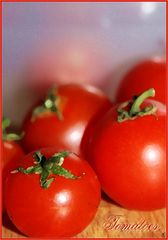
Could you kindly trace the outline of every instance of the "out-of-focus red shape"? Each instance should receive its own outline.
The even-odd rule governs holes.
[[[66,149],[75,153],[80,154],[89,140],[90,136],[94,130],[96,124],[112,106],[111,102],[102,91],[92,86],[88,85],[68,84],[58,86],[56,94],[60,97],[60,101],[58,106],[63,116],[62,120],[59,119],[56,113],[50,111],[46,113],[45,112],[41,113],[32,121],[32,112],[25,120],[23,126],[23,130],[25,134],[22,140],[23,146],[26,152],[30,152],[30,151],[45,147],[51,147],[55,146],[61,149]]]
[[[144,61],[137,65],[129,71],[125,77],[124,77],[119,86],[116,97],[116,102],[121,102],[126,101],[133,97],[133,96],[141,94],[144,91],[150,88],[154,88],[156,92],[155,99],[165,103],[166,99],[166,64],[164,60],[158,57],[152,59]]]

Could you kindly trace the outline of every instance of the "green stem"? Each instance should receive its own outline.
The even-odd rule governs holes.
[[[134,101],[130,110],[130,115],[133,116],[139,112],[140,112],[140,107],[141,105],[144,101],[145,100],[150,97],[154,97],[155,95],[155,89],[153,88],[150,89],[144,92],[136,98],[136,100]]]
[[[6,130],[9,126],[10,128],[11,122],[11,120],[7,118],[3,117],[2,122],[2,128],[3,134],[2,139],[5,141],[16,141],[22,139],[24,135],[24,133],[19,134],[21,135],[14,133],[7,133],[7,130]]]
[[[2,123],[2,130],[5,131],[7,127],[9,127],[11,124],[11,120],[7,118],[4,118],[3,116]]]
[[[53,155],[49,158],[46,158],[41,152],[37,151],[36,151],[33,156],[35,161],[34,164],[35,165],[30,166],[26,169],[19,167],[15,170],[10,173],[16,173],[20,172],[27,175],[28,174],[39,174],[40,176],[40,186],[43,188],[49,188],[49,187],[54,180],[55,178],[56,177],[52,175],[56,175],[59,176],[69,179],[75,179],[80,178],[71,172],[63,167],[62,166],[63,163],[65,158],[69,156],[70,152],[66,151],[62,151],[57,153]],[[53,176],[51,178],[50,175],[51,175]]]
[[[140,107],[141,105],[147,98],[156,96],[155,95],[155,89],[152,88],[144,92],[136,98],[132,99],[134,100],[132,102],[131,100],[120,104],[117,110],[118,114],[117,122],[122,122],[128,120],[132,120],[138,117],[142,117],[148,115],[153,115],[156,113],[157,109],[156,105],[150,104],[144,108],[141,109]]]
[[[59,120],[63,120],[63,116],[59,108],[59,107],[61,100],[60,96],[57,94],[57,90],[55,87],[51,89],[48,93],[43,103],[35,108],[32,113],[32,121],[34,121],[36,117],[37,117],[41,114],[47,111],[53,112],[56,113],[57,116]]]

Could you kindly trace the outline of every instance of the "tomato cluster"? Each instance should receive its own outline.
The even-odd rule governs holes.
[[[10,122],[7,118],[2,120],[3,137],[3,206],[9,217],[18,229],[28,237],[71,237],[81,232],[93,219],[97,211],[101,198],[101,189],[113,200],[123,207],[130,209],[143,210],[152,210],[165,207],[165,194],[166,176],[165,172],[166,160],[166,141],[165,130],[166,126],[165,87],[165,66],[163,62],[159,63],[148,61],[134,68],[123,80],[118,88],[116,104],[112,103],[102,91],[94,87],[72,84],[54,87],[48,92],[46,97],[28,113],[23,123],[21,135],[10,133],[8,129]],[[157,92],[155,100],[151,99]],[[15,142],[20,140],[20,144]]]

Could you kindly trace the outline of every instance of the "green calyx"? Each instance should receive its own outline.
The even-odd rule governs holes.
[[[52,88],[48,93],[42,105],[36,107],[33,111],[32,116],[32,120],[38,116],[38,115],[47,111],[55,112],[59,120],[62,120],[63,118],[62,114],[59,108],[60,98],[60,96],[56,94],[56,88]]]
[[[121,104],[120,105],[117,110],[118,114],[117,122],[122,122],[128,120],[133,120],[138,117],[142,117],[148,115],[153,115],[155,114],[157,110],[156,106],[152,105],[152,104],[146,107],[141,109],[140,107],[141,105],[147,98],[156,96],[155,95],[155,90],[152,88],[144,92],[140,95],[136,97],[133,97],[133,100],[128,101]],[[128,108],[128,110],[125,109]]]
[[[21,140],[24,134],[22,132],[20,135],[15,133],[7,133],[7,128],[10,127],[11,123],[11,120],[7,118],[3,118],[2,121],[2,133],[3,131],[2,139],[5,141],[16,141]]]
[[[80,177],[76,176],[68,170],[62,167],[64,160],[64,159],[71,153],[67,151],[63,151],[55,154],[49,158],[47,159],[40,151],[36,151],[33,156],[35,161],[34,160],[34,165],[29,167],[26,169],[19,167],[15,170],[10,173],[15,173],[20,172],[24,174],[39,174],[40,176],[40,186],[45,189],[49,187],[54,180],[55,178],[55,176],[53,176],[49,178],[50,175],[56,175],[64,177],[70,179],[76,179]]]

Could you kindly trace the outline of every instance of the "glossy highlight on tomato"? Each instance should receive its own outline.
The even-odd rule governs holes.
[[[26,132],[22,142],[24,148],[27,152],[35,150],[44,147],[55,146],[62,149],[66,149],[74,152],[81,155],[81,144],[83,148],[84,141],[83,143],[82,139],[88,126],[90,130],[86,133],[92,133],[92,129],[97,121],[99,119],[111,108],[112,104],[108,99],[101,91],[94,87],[90,86],[85,86],[73,84],[67,85],[62,85],[55,89],[49,99],[46,100],[45,103],[49,110],[39,112],[34,117],[30,116],[27,117],[23,125],[23,131]],[[34,112],[37,112],[36,110],[40,110],[42,109],[37,107]]]
[[[34,157],[35,152],[30,153],[23,158],[22,161],[17,162],[6,182],[5,193],[5,201],[9,217],[19,230],[27,236],[32,237],[71,237],[81,232],[92,220],[97,210],[100,200],[100,185],[96,175],[87,162],[76,155],[72,153],[68,153],[65,158],[65,152],[60,152],[55,148],[40,149],[36,154],[41,161],[37,162]],[[55,170],[51,170],[51,166],[55,160],[56,162]],[[50,174],[46,176],[46,171],[50,172]],[[35,173],[32,166],[34,165]]]
[[[121,108],[117,105],[110,110],[97,126],[90,143],[89,154],[89,159],[91,164],[98,176],[102,187],[104,191],[109,197],[122,206],[129,209],[144,210],[153,210],[165,207],[166,175],[166,125],[166,112],[165,105],[159,102],[152,100],[145,100],[140,107],[134,104],[134,110],[136,109],[132,115],[127,111]],[[123,102],[122,107],[127,105]],[[134,103],[128,102],[127,109],[130,103]]]

